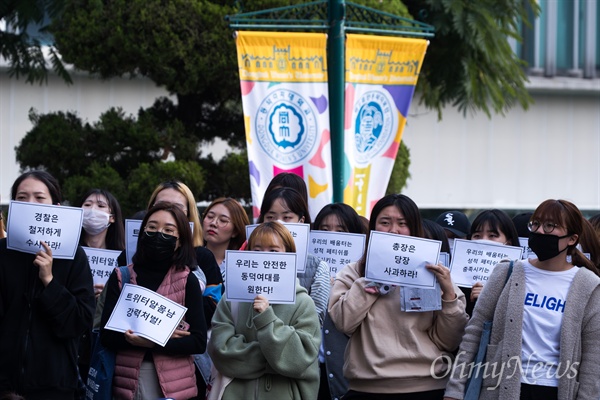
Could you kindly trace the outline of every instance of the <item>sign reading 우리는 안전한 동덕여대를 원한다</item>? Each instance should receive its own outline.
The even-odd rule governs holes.
[[[257,295],[265,296],[272,304],[295,304],[297,273],[296,269],[297,263],[297,257],[295,253],[244,251],[227,250],[226,255],[226,283],[225,287],[227,300],[232,301],[252,302]]]

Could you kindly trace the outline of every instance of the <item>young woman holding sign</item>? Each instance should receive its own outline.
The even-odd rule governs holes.
[[[222,399],[266,398],[279,400],[292,399],[316,399],[319,385],[319,370],[317,362],[317,356],[320,343],[320,326],[315,310],[314,303],[296,278],[296,304],[270,304],[267,298],[258,294],[252,303],[235,303],[235,308],[230,301],[220,301],[212,322],[212,334],[208,346],[208,350],[215,367],[224,375],[233,379],[225,389]],[[295,244],[290,232],[279,222],[266,222],[255,228],[250,236],[247,249],[253,251],[282,252],[295,252]]]
[[[349,337],[337,329],[328,313],[326,313],[323,325],[323,339],[322,348],[319,353],[320,369],[321,376],[319,389],[318,400],[329,400],[342,397],[348,391],[348,383],[343,375],[344,353]],[[341,203],[333,203],[323,207],[316,217],[313,223],[314,230],[337,232],[346,232],[358,234],[367,234],[367,228],[355,210],[347,204]]]
[[[469,240],[486,240],[506,245],[519,247],[520,245],[518,233],[513,221],[504,211],[495,209],[481,211],[476,217],[471,225],[471,230],[468,236]],[[463,288],[467,301],[467,312],[471,317],[476,302],[483,288],[483,283],[477,282],[470,288]]]
[[[515,261],[511,274],[509,262],[501,262],[496,265],[478,300],[473,316],[468,325],[445,394],[447,400],[463,398],[467,379],[480,343],[485,321],[493,322],[484,365],[488,372],[494,367],[495,372],[484,375],[479,399],[545,399],[600,399],[597,369],[600,359],[600,283],[597,267],[576,248],[583,230],[583,217],[575,205],[565,200],[545,200],[534,212],[529,222],[529,245],[538,258]]]
[[[85,247],[121,251],[125,250],[125,244],[124,221],[122,216],[120,204],[114,196],[106,190],[94,188],[88,191],[82,198],[78,205],[84,209],[81,234],[79,244]],[[89,332],[81,337],[78,363],[81,376],[83,382],[87,382],[87,377],[92,348],[92,334]],[[104,287],[103,283],[97,283],[93,285],[96,298],[100,296]]]
[[[80,246],[102,249],[123,251],[125,247],[124,221],[122,216],[120,204],[114,196],[108,191],[101,189],[91,189],[84,195],[80,204],[84,211],[80,241]],[[100,295],[104,286],[101,283],[94,286],[96,298]]]
[[[359,262],[348,265],[337,275],[332,290],[328,310],[337,328],[350,336],[345,355],[344,375],[349,381],[349,390],[343,399],[442,399],[446,381],[443,377],[450,365],[435,360],[449,358],[460,342],[468,317],[465,312],[465,297],[450,278],[450,271],[441,264],[425,266],[436,276],[442,291],[442,309],[437,311],[419,312],[403,312],[400,308],[402,287],[384,286],[368,282],[365,278],[366,255]],[[408,197],[399,194],[385,196],[374,205],[368,227],[372,230],[419,237],[424,237],[421,217],[415,203]]]
[[[192,354],[204,353],[206,346],[206,326],[202,303],[202,294],[198,280],[191,272],[196,266],[191,230],[186,216],[180,208],[170,203],[158,203],[148,211],[141,226],[137,249],[130,266],[130,283],[148,288],[188,308],[184,317],[186,330],[176,329],[171,337],[163,348],[129,330],[124,333],[109,330],[104,328],[120,296],[122,283],[119,269],[115,269],[108,280],[106,288],[106,299],[102,315],[100,336],[102,344],[106,347],[117,352],[115,374],[113,380],[113,395],[119,399],[155,399],[165,397],[188,399],[197,395],[195,369]],[[148,307],[147,312],[154,311]]]
[[[263,200],[258,221],[259,223],[273,221],[277,221],[287,223],[305,223],[310,225],[311,221],[307,202],[301,193],[294,189],[289,187],[278,187],[267,192]],[[307,289],[309,294],[313,300],[321,323],[323,322],[327,307],[330,289],[330,274],[328,264],[311,254],[309,254],[306,261],[305,271],[297,275],[301,285]]]
[[[0,239],[0,392],[16,392],[30,399],[74,399],[78,390],[79,380],[77,369],[77,345],[79,338],[91,326],[94,307],[93,281],[86,255],[79,246],[73,259],[55,259],[46,243],[42,242],[42,249],[35,255],[7,249],[7,239]],[[52,205],[59,205],[61,198],[60,188],[55,178],[43,171],[31,171],[22,175],[14,182],[11,192],[12,200]],[[66,225],[60,229],[70,229]]]

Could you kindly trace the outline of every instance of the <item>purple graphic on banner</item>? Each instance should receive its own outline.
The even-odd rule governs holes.
[[[407,119],[409,107],[413,97],[415,86],[411,85],[384,85],[383,88],[389,92],[392,97],[399,112]]]
[[[328,104],[327,98],[323,95],[322,94],[319,98],[311,97],[310,98],[313,102],[317,109],[319,113],[320,114],[321,114],[327,110]]]
[[[253,161],[249,161],[249,167],[250,175],[252,178],[253,176],[259,186],[260,184],[260,172]]]

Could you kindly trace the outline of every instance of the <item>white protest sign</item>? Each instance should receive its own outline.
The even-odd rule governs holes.
[[[446,252],[440,252],[440,255],[438,263],[440,263],[441,262],[443,266],[449,267],[450,259],[450,254]]]
[[[329,265],[330,269],[330,276],[334,278],[338,271],[351,262],[356,262],[362,257],[364,250],[366,235],[343,232],[321,231],[310,231],[309,249],[309,253],[314,254]]]
[[[232,301],[252,302],[257,295],[261,295],[267,298],[272,304],[294,304],[296,295],[297,254],[293,253],[242,251],[228,250],[226,254],[226,283],[225,287],[227,300]]]
[[[116,305],[104,329],[124,332],[130,329],[137,335],[143,337],[164,347],[186,312],[187,308],[151,290],[141,286],[129,284],[125,284],[122,290]]]
[[[523,250],[522,259],[533,258],[537,258],[536,254],[533,252],[529,246],[529,238],[522,237],[518,237],[520,246],[524,249]]]
[[[132,258],[136,251],[142,220],[126,219],[125,222],[126,248],[126,253],[127,265],[132,264]],[[193,222],[189,222],[191,229],[193,233]]]
[[[107,281],[114,268],[118,266],[117,259],[121,253],[121,251],[93,248],[87,247],[83,247],[88,259],[93,278],[93,284],[106,284]]]
[[[441,242],[433,240],[376,231],[371,231],[366,261],[366,276],[367,280],[395,285],[414,287],[434,288],[436,283],[435,275],[426,269],[425,264],[438,264]]]
[[[481,282],[486,283],[495,265],[500,261],[504,259],[516,260],[520,259],[523,251],[522,247],[505,245],[488,241],[475,241],[460,239],[455,239],[454,250],[452,257],[450,269],[453,282],[459,286],[471,288],[475,282]]]
[[[305,271],[306,263],[308,256],[309,241],[310,225],[302,223],[282,223],[290,232],[295,242],[297,258],[297,273],[301,273]],[[248,239],[253,231],[259,224],[246,225],[246,236]]]
[[[132,264],[132,258],[137,248],[137,244],[141,226],[142,220],[125,219],[125,224],[126,246],[126,253],[127,265]]]
[[[79,208],[25,202],[11,201],[9,207],[7,237],[7,248],[18,251],[34,254],[43,249],[41,242],[46,242],[51,249],[53,258],[60,259],[74,259],[80,238],[83,215],[83,210]]]

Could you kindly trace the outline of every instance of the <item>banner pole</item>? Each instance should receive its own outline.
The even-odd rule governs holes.
[[[329,31],[327,40],[328,72],[330,112],[330,124],[331,144],[333,191],[333,202],[343,202],[344,188],[345,163],[344,150],[344,112],[345,72],[345,31],[344,27],[345,17],[345,0],[329,0],[329,8],[328,12],[329,26]]]

